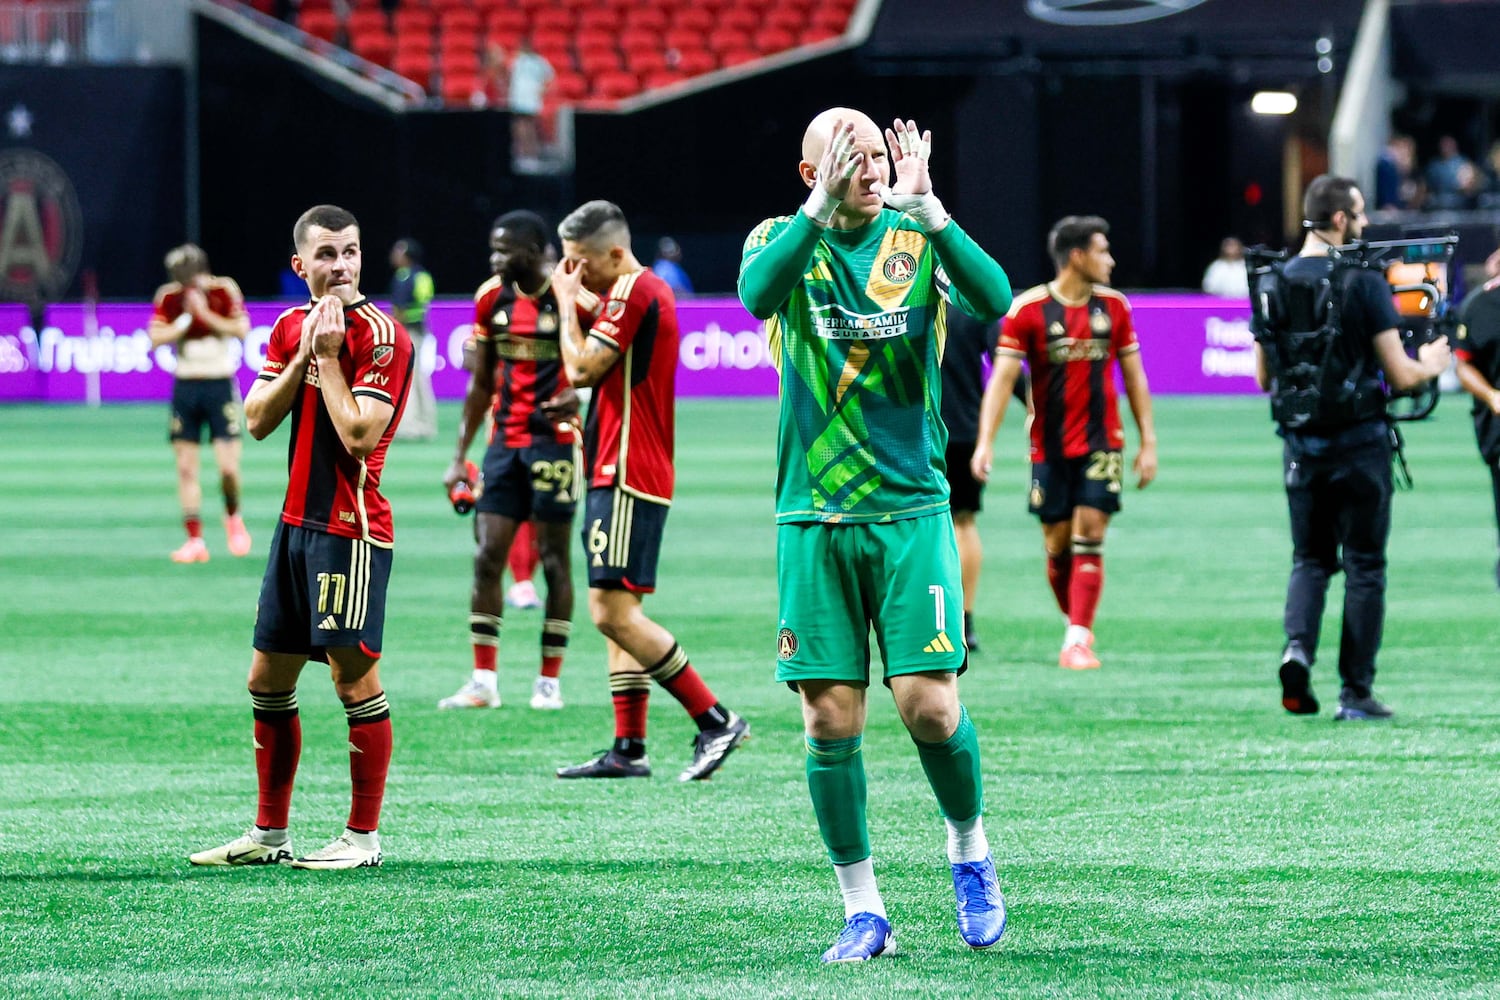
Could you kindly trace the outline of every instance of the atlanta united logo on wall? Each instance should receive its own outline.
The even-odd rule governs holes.
[[[78,263],[83,243],[82,213],[73,186],[61,168],[48,157],[30,150],[0,150],[0,298],[23,301],[38,298],[51,302],[60,298],[69,286]]]
[[[1133,24],[1159,19],[1183,12],[1207,2],[1207,0],[1027,0],[1026,8],[1029,15],[1038,20],[1054,24],[1072,26],[1107,26]]]
[[[897,284],[901,284],[911,281],[915,274],[916,268],[915,258],[909,253],[902,251],[894,254],[887,258],[883,266],[883,274],[888,281]]]

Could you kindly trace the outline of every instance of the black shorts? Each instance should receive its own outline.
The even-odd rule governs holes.
[[[315,660],[326,661],[325,648],[359,647],[369,656],[378,657],[381,653],[386,594],[394,552],[367,542],[277,522],[261,590],[252,647],[263,652],[306,655]]]
[[[616,488],[591,488],[587,493],[585,522],[582,537],[588,563],[589,584],[591,588],[628,590],[637,593],[649,593],[655,590],[658,559],[669,506],[638,498]]]
[[[950,440],[945,454],[947,466],[946,476],[950,487],[950,507],[955,513],[978,512],[982,510],[982,494],[985,486],[973,477],[970,464],[976,442],[957,442]]]
[[[238,389],[232,378],[218,379],[178,379],[174,381],[171,403],[169,440],[201,443],[203,427],[207,424],[211,440],[237,440],[240,434],[242,407]]]
[[[581,487],[580,468],[576,447],[571,444],[550,442],[517,449],[507,447],[498,438],[491,443],[484,456],[481,479],[482,487],[475,505],[477,512],[504,516],[520,522],[534,519],[541,522],[568,523],[572,521]]]
[[[1101,450],[1082,457],[1032,465],[1032,480],[1029,492],[1029,508],[1045,525],[1071,520],[1074,507],[1089,507],[1111,515],[1121,509],[1120,499],[1123,477],[1123,452],[1116,450]]]

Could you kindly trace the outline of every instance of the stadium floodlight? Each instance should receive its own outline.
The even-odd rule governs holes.
[[[1280,91],[1259,91],[1252,97],[1251,108],[1254,113],[1265,115],[1290,115],[1297,109],[1298,103],[1296,96],[1290,92]]]

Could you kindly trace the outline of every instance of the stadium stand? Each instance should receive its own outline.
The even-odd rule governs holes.
[[[856,0],[401,0],[389,14],[380,0],[354,0],[343,19],[330,0],[303,0],[294,16],[296,26],[321,41],[344,46],[360,56],[414,82],[448,106],[465,107],[485,98],[479,63],[487,47],[498,45],[511,53],[523,38],[551,63],[557,75],[549,96],[549,105],[578,104],[600,107],[722,68],[745,65],[768,56],[840,37],[847,28]]]

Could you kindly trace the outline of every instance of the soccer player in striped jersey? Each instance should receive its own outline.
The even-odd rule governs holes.
[[[192,243],[171,249],[164,262],[172,281],[157,291],[149,329],[152,346],[175,345],[175,366],[169,435],[176,457],[178,493],[187,539],[170,557],[177,563],[207,562],[210,557],[201,529],[202,490],[199,480],[199,447],[206,424],[218,467],[225,514],[224,524],[229,551],[236,556],[248,555],[252,542],[240,513],[241,400],[234,378],[237,361],[230,352],[230,341],[243,340],[251,328],[239,287],[232,279],[212,274],[206,252]]]
[[[580,487],[578,468],[577,396],[564,374],[558,340],[559,312],[545,255],[548,227],[536,213],[515,210],[496,219],[490,235],[492,277],[475,294],[474,338],[476,354],[461,416],[456,454],[443,479],[448,490],[465,477],[466,453],[492,407],[494,420],[482,467],[483,488],[476,505],[476,547],[470,609],[470,633],[474,662],[471,678],[453,695],[438,701],[440,709],[499,708],[497,661],[503,617],[502,573],[521,528],[534,521],[548,591],[541,636],[540,671],[533,683],[532,709],[561,709],[560,672],[571,629],[574,602],[570,550],[572,524]]]
[[[260,591],[248,685],[253,708],[255,759],[259,790],[257,816],[246,834],[224,845],[190,855],[195,865],[259,865],[286,862],[304,869],[337,869],[378,866],[382,861],[378,827],[392,745],[390,714],[379,676],[385,602],[394,540],[391,507],[378,490],[386,454],[400,419],[413,377],[413,346],[404,328],[360,294],[361,255],[359,226],[350,212],[321,204],[306,211],[294,225],[292,267],[308,284],[312,300],[281,315],[271,331],[263,368],[244,402],[249,432],[262,441],[290,415],[288,490]],[[308,659],[329,663],[335,691],[346,711],[353,802],[344,832],[318,851],[296,855],[287,830],[292,789],[302,746],[295,686]]]
[[[1113,267],[1106,221],[1094,215],[1060,219],[1049,234],[1048,247],[1057,269],[1055,279],[1017,296],[1005,320],[981,410],[979,433],[971,463],[975,479],[986,482],[992,466],[994,437],[1024,360],[1031,373],[1034,417],[1031,423],[1032,478],[1029,509],[1041,520],[1049,584],[1067,622],[1059,658],[1060,667],[1078,670],[1099,668],[1092,628],[1104,581],[1102,550],[1110,517],[1119,510],[1123,476],[1124,433],[1119,419],[1113,366],[1118,365],[1141,440],[1133,465],[1139,489],[1151,484],[1157,473],[1156,439],[1150,395],[1126,296],[1108,286]]]
[[[844,898],[845,926],[822,960],[842,963],[873,958],[889,949],[893,932],[876,882],[866,818],[866,781],[862,755],[873,627],[883,661],[884,675],[944,817],[961,939],[976,949],[996,944],[1005,928],[1005,909],[982,823],[983,789],[977,733],[959,698],[957,676],[968,664],[961,628],[962,582],[945,472],[946,430],[940,418],[942,356],[949,303],[979,320],[996,321],[1011,301],[1005,271],[953,221],[933,192],[928,167],[931,135],[900,119],[884,133],[862,112],[838,107],[817,115],[804,134],[799,173],[811,193],[798,213],[762,221],[744,243],[739,295],[751,314],[765,320],[782,383],[776,500],[780,620],[776,677],[799,692],[805,726],[807,779],[815,814]]]
[[[562,320],[561,345],[568,378],[575,385],[594,389],[583,436],[587,491],[583,535],[589,570],[591,620],[610,643],[609,665],[616,724],[614,745],[595,759],[557,771],[560,778],[644,777],[650,774],[645,742],[647,698],[653,681],[668,689],[698,725],[693,758],[679,775],[681,781],[708,779],[748,735],[748,723],[724,707],[698,674],[672,633],[644,614],[643,596],[654,591],[661,539],[674,488],[675,380],[679,339],[674,297],[669,285],[641,264],[632,251],[628,225],[621,208],[607,201],[589,201],[559,224],[563,256],[552,276]]]

